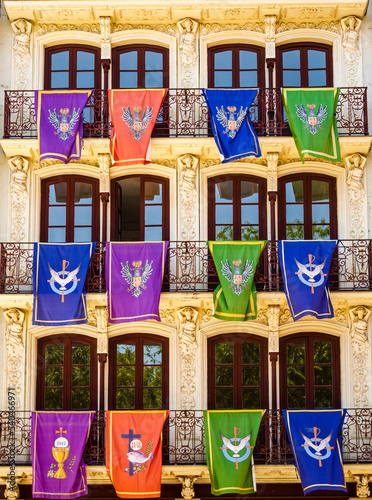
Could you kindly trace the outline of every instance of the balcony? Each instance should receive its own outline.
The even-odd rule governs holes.
[[[208,137],[212,135],[210,127],[208,110],[201,89],[169,89],[165,102],[159,116],[152,135],[154,137]],[[30,139],[37,138],[33,91],[6,91],[4,107],[4,138]],[[291,136],[288,125],[283,114],[281,89],[270,89],[262,88],[249,110],[257,135],[261,137],[280,136]],[[359,136],[368,135],[367,87],[349,88],[340,88],[339,101],[336,114],[338,131],[340,136]],[[108,105],[108,92],[104,90],[95,90],[94,94],[90,99],[84,112],[84,138],[108,138],[112,128]]]
[[[171,241],[169,246],[163,283],[163,292],[212,292],[218,284],[218,278],[214,263],[205,241]],[[372,240],[340,240],[333,256],[328,280],[331,291],[367,291],[372,290]],[[33,243],[0,243],[0,294],[32,294]],[[263,292],[283,292],[283,284],[279,264],[278,241],[269,241],[263,252],[256,272],[255,279],[257,290]],[[105,244],[98,242],[88,272],[86,280],[86,291],[92,293],[106,293],[105,272]]]
[[[171,410],[163,432],[163,465],[206,465],[206,458],[203,419],[203,412],[199,410]],[[254,453],[255,464],[266,465],[285,465],[295,463],[287,437],[283,418],[281,410],[266,410],[263,417]],[[355,464],[372,463],[372,409],[364,408],[362,409],[348,409],[342,431],[342,451],[344,463]],[[31,428],[30,411],[16,411],[14,420],[9,411],[1,411],[0,416],[0,466],[7,466],[10,462],[9,456],[11,443],[15,444],[16,465],[22,465],[26,466],[31,464],[30,448],[31,440]],[[106,416],[104,411],[98,411],[91,427],[90,436],[86,445],[84,455],[85,463],[91,465],[105,465],[105,436]],[[15,437],[11,434],[14,429]]]

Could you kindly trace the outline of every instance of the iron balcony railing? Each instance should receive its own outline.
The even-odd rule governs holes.
[[[163,465],[192,465],[206,464],[205,439],[204,433],[203,414],[202,410],[171,410],[170,415],[165,425],[163,435]],[[286,465],[295,463],[288,440],[281,410],[266,410],[263,417],[254,453],[254,460],[256,464]],[[343,463],[361,463],[372,462],[372,409],[368,408],[348,409],[346,415],[341,434]],[[0,466],[10,465],[10,450],[15,448],[15,459],[16,465],[29,465],[31,461],[30,451],[31,439],[31,411],[15,411],[15,417],[8,411],[1,411],[0,416]],[[106,416],[104,411],[97,411],[91,429],[89,438],[85,448],[84,459],[86,464],[105,465],[105,438]]]
[[[205,241],[171,241],[169,245],[163,282],[162,292],[209,292],[214,291],[219,282],[214,263]],[[372,240],[339,240],[339,244],[334,253],[328,278],[331,291],[365,291],[372,290]],[[32,293],[33,243],[0,243],[0,293],[14,294],[19,293]],[[257,290],[266,292],[275,291],[283,291],[283,283],[279,264],[278,241],[269,241],[264,250],[257,268],[255,279]],[[106,293],[105,270],[105,260],[106,256],[104,243],[97,243],[87,275],[86,282],[86,291],[92,293]]]
[[[208,110],[201,89],[169,89],[168,93],[152,134],[153,137],[207,137],[212,135],[210,127]],[[34,102],[34,91],[24,90],[11,91],[6,89],[4,107],[4,138],[21,138],[28,139],[37,137]],[[272,89],[262,88],[253,102],[249,111],[255,129],[258,136],[282,136],[291,135],[283,110],[281,89]],[[339,100],[336,114],[338,131],[340,136],[368,135],[367,87],[342,87],[340,91]],[[97,89],[89,100],[84,112],[84,138],[104,138],[109,137],[112,127],[108,104],[108,91]]]

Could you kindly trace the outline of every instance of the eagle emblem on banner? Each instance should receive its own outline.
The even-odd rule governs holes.
[[[244,265],[242,273],[241,270],[242,260],[232,260],[233,268],[231,266],[228,259],[227,259],[225,264],[222,260],[221,262],[222,268],[222,274],[230,283],[229,289],[232,289],[233,293],[239,296],[244,291],[243,288],[247,288],[246,284],[252,276],[254,272],[253,261],[249,263],[247,259]]]
[[[146,132],[146,128],[153,118],[152,113],[153,108],[151,106],[150,110],[147,105],[144,112],[142,112],[142,106],[133,106],[133,114],[131,111],[129,106],[126,108],[128,109],[122,108],[123,112],[122,119],[130,129],[129,134],[133,134],[132,136],[135,140],[139,141]],[[141,119],[141,112],[143,117]]]
[[[315,112],[316,104],[308,104],[306,105],[309,110],[309,114],[305,109],[303,104],[299,105],[301,106],[296,105],[297,110],[296,114],[306,126],[305,125],[304,129],[309,131],[314,136],[318,131],[322,129],[321,124],[328,116],[327,110],[327,106],[320,104],[318,110]]]
[[[57,131],[55,133],[58,137],[64,141],[68,139],[69,135],[74,135],[73,129],[79,118],[80,107],[76,112],[75,107],[70,115],[70,108],[61,108],[60,111],[60,116],[57,112],[55,108],[53,112],[49,111],[49,116],[48,121],[54,126]]]
[[[242,105],[236,117],[235,116],[237,107],[233,106],[227,106],[227,112],[222,105],[220,110],[217,106],[216,108],[217,112],[216,116],[218,120],[225,129],[224,132],[226,134],[232,139],[234,139],[242,124],[247,114],[248,108],[247,106],[244,110]]]
[[[149,278],[153,271],[152,266],[152,260],[149,264],[147,259],[145,264],[142,268],[142,261],[134,261],[132,264],[133,268],[129,267],[128,260],[125,265],[121,262],[122,269],[121,273],[122,275],[130,286],[127,290],[128,292],[132,292],[132,296],[138,297],[146,287],[145,284]]]

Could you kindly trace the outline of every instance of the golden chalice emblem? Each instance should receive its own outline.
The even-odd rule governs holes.
[[[63,431],[61,426],[60,429],[55,431],[55,433],[60,433],[60,436],[55,440],[54,445],[52,449],[52,453],[54,458],[58,464],[58,470],[54,473],[54,478],[63,479],[67,477],[66,473],[63,467],[64,463],[67,459],[70,453],[70,447],[67,439],[61,435],[63,433],[67,433],[67,431]]]

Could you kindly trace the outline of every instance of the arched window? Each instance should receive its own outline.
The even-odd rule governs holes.
[[[134,334],[110,340],[109,355],[110,359],[109,370],[109,405],[111,409],[141,410],[146,409],[167,409],[169,404],[169,390],[168,386],[169,370],[168,340],[160,336],[141,334]]]
[[[65,334],[63,335],[55,335],[38,340],[38,366],[37,389],[37,410],[97,410],[97,367],[96,340],[86,336]]]
[[[112,183],[112,216],[111,239],[114,241],[160,241],[169,239],[169,183],[167,179],[151,176],[135,175],[113,180]]]
[[[113,49],[112,60],[113,60],[112,87],[117,89],[124,88],[167,88],[169,85],[169,52],[166,48],[150,45],[128,45],[117,47]]]
[[[45,53],[44,86],[45,90],[56,89],[64,89],[68,90],[79,89],[101,89],[100,49],[83,45],[63,45],[46,48]]]
[[[242,241],[265,239],[267,234],[266,221],[266,180],[262,178],[242,175],[225,175],[209,179],[208,184],[208,238],[211,240],[223,241],[232,240],[244,240]]]
[[[209,48],[208,53],[208,87],[213,88],[222,87],[226,88],[255,87],[265,87],[265,62],[264,49],[258,46],[239,44],[226,45]]]
[[[41,214],[41,227],[40,240],[47,242],[87,242],[99,240],[99,187],[98,180],[80,176],[59,176],[42,181]]]
[[[280,365],[281,408],[306,408],[310,409],[323,408],[340,408],[340,367],[339,360],[340,356],[339,339],[328,335],[318,334],[296,334],[280,339],[279,355]]]
[[[279,231],[279,239],[333,239],[337,238],[337,208],[336,185],[335,178],[316,174],[297,174],[281,178],[278,183]]]
[[[267,340],[257,336],[236,333],[229,335],[222,335],[208,339],[208,409],[251,409],[268,407],[268,379]]]
[[[332,47],[324,44],[308,43],[295,43],[277,47],[277,87],[331,87],[333,83]]]

